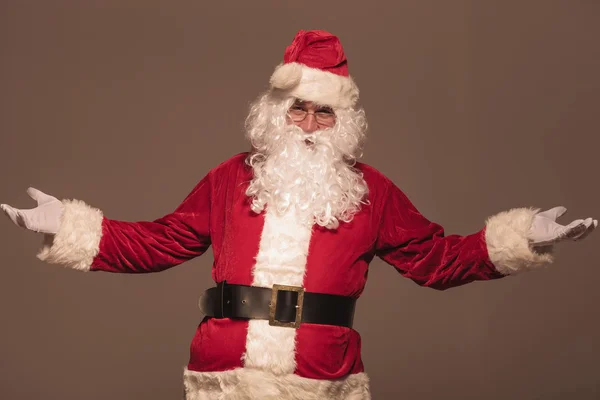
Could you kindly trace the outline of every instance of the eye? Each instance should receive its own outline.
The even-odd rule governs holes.
[[[318,110],[315,112],[323,114],[334,115],[334,113],[332,109],[326,108],[322,108]]]

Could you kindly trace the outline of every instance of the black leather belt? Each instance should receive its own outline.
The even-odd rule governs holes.
[[[262,319],[269,320],[269,325],[297,328],[303,323],[323,324],[348,327],[352,328],[356,299],[350,297],[320,293],[306,292],[300,287],[280,285],[273,285],[273,288],[256,287],[243,285],[229,284],[224,281],[207,290],[200,302],[200,308],[207,316],[218,318]]]

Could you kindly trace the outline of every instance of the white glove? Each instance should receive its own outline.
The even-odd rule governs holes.
[[[37,201],[38,206],[34,208],[25,210],[17,209],[5,204],[1,204],[0,207],[9,218],[18,226],[37,232],[49,234],[56,234],[59,230],[62,213],[64,212],[64,206],[62,202],[56,198],[46,194],[34,188],[27,188],[28,195],[33,199]]]
[[[577,219],[565,226],[559,224],[555,222],[557,218],[566,213],[566,207],[559,206],[536,214],[529,232],[529,237],[531,245],[535,247],[541,247],[551,245],[563,240],[581,240],[591,233],[598,226],[598,221],[592,218],[582,219]]]

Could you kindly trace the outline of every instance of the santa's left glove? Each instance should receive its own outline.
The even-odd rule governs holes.
[[[534,217],[529,233],[530,244],[534,247],[541,247],[550,246],[560,241],[567,240],[581,240],[591,233],[598,226],[598,221],[592,218],[582,219],[578,219],[573,221],[567,225],[562,225],[556,222],[558,218],[566,213],[566,207],[559,206],[545,211],[537,213]]]
[[[56,198],[31,187],[27,191],[28,195],[33,199],[37,201],[37,207],[29,209],[18,209],[2,203],[0,207],[9,218],[18,226],[36,232],[48,234],[56,234],[59,229],[61,221],[61,217],[64,211],[64,206],[62,202]]]

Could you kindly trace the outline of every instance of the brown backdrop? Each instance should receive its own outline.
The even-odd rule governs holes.
[[[341,36],[370,121],[369,139],[364,160],[383,171],[403,189],[426,216],[444,225],[448,233],[468,234],[481,228],[486,217],[514,206],[569,207],[568,219],[600,215],[597,158],[600,96],[600,3],[596,1],[387,1],[289,2],[117,1],[2,1],[0,5],[1,52],[0,201],[19,207],[34,206],[24,190],[31,185],[58,197],[81,198],[117,220],[151,220],[172,210],[210,167],[247,148],[241,129],[249,102],[267,85],[270,74],[298,29],[325,29]],[[477,283],[443,292],[417,287],[378,259],[372,263],[369,283],[357,309],[356,328],[362,335],[364,358],[376,399],[600,399],[600,324],[598,316],[600,267],[597,250],[600,234],[596,233],[583,242],[562,244],[557,250],[557,261],[551,268],[495,282]],[[43,264],[34,257],[41,238],[4,220],[0,224],[2,267],[0,282],[0,399],[180,399],[182,366],[187,362],[189,343],[201,316],[196,306],[199,293],[210,285],[211,253],[160,274],[130,276],[104,273],[85,274]]]

